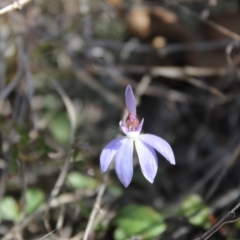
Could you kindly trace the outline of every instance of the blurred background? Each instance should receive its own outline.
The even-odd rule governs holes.
[[[234,207],[238,204],[240,192],[240,157],[240,69],[240,1],[234,0],[91,0],[60,0],[56,1],[36,0],[1,0],[0,5],[0,238],[4,240],[15,239],[73,239],[119,240],[164,239],[190,240],[201,236]],[[124,93],[128,83],[133,87],[138,103],[138,117],[145,119],[143,131],[163,137],[172,146],[176,159],[176,166],[171,165],[159,154],[159,170],[152,185],[142,175],[137,159],[134,164],[134,177],[128,188],[123,188],[111,166],[105,174],[100,173],[99,158],[102,148],[111,140],[122,135],[118,124],[125,112]],[[222,226],[210,239],[240,240],[240,214],[238,209],[225,220],[234,222]]]

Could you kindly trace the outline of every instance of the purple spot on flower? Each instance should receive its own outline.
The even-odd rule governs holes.
[[[135,130],[139,125],[139,121],[137,117],[133,114],[131,113],[129,113],[126,119],[126,125],[129,130]]]

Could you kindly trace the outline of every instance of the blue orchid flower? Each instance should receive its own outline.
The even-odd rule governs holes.
[[[172,149],[168,143],[163,139],[157,136],[150,134],[140,134],[144,122],[144,118],[140,123],[136,115],[136,105],[134,95],[132,89],[129,84],[126,89],[125,96],[126,106],[128,111],[128,115],[124,124],[121,120],[119,124],[123,132],[127,136],[117,138],[108,143],[104,148],[101,153],[100,158],[100,167],[102,172],[106,171],[111,161],[114,159],[114,165],[116,173],[118,177],[122,184],[126,187],[130,184],[133,174],[133,151],[136,150],[138,156],[141,169],[144,176],[149,182],[153,183],[155,177],[157,172],[158,166],[158,161],[155,150],[165,157],[165,159],[171,163],[171,164],[175,164],[175,160],[174,155]]]

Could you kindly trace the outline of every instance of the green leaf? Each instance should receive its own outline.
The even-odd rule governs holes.
[[[194,225],[203,227],[207,228],[209,224],[208,222],[209,208],[204,204],[202,199],[199,195],[195,194],[193,194],[184,199],[184,200],[182,203],[180,210],[180,214],[182,214],[186,217],[187,217],[189,222]]]
[[[125,232],[122,228],[117,228],[114,232],[114,239],[116,240],[120,240],[128,238],[127,237],[126,233]]]
[[[205,228],[208,228],[209,226],[208,218],[209,212],[209,208],[205,207],[201,207],[203,208],[197,212],[197,213],[190,217],[189,218],[189,222],[193,225],[197,226],[201,226]]]
[[[25,212],[28,214],[32,213],[35,210],[44,202],[45,198],[44,192],[42,190],[38,189],[28,189],[26,192],[26,197]]]
[[[94,179],[91,177],[87,176],[75,171],[71,172],[70,172],[67,177],[67,181],[66,184],[71,187],[78,189],[94,189],[98,186],[98,182]]]
[[[59,102],[57,97],[53,94],[49,94],[45,96],[44,101],[44,105],[46,108],[51,110],[56,108]]]
[[[18,205],[16,201],[13,197],[7,197],[9,196],[5,197],[4,197],[0,203],[0,219],[6,220],[15,221],[18,219],[20,212]]]
[[[58,114],[54,116],[49,125],[49,128],[54,137],[58,142],[62,144],[66,144],[69,142],[70,136],[70,123],[68,117],[65,115],[67,114],[59,113]]]
[[[239,231],[240,227],[240,220],[235,223],[235,226]]]
[[[146,238],[151,238],[159,235],[163,233],[166,229],[166,224],[164,223],[162,215],[158,213],[153,209],[149,207],[145,206],[137,205],[130,205],[120,210],[116,217],[114,221],[117,227],[114,233],[114,240],[122,240],[128,238],[132,236],[140,236],[145,239]]]
[[[118,186],[114,185],[112,185],[107,188],[107,189],[110,194],[116,198],[120,197],[121,195],[122,197],[123,192],[122,188]]]
[[[93,27],[96,35],[102,38],[113,39],[117,39],[123,35],[125,31],[125,27],[122,23],[121,21],[116,20],[112,19],[111,23],[107,20],[103,19],[99,19],[99,21],[96,21]],[[113,27],[111,26],[114,26],[114,29],[117,31],[112,31]],[[116,34],[117,32],[117,36]]]
[[[188,217],[189,216],[190,216],[200,209],[203,205],[202,199],[199,195],[195,194],[193,194],[185,198],[181,205],[181,207],[180,209],[183,214]]]
[[[31,141],[29,136],[28,133],[25,128],[19,125],[15,124],[13,126],[17,133],[19,137],[18,141],[21,146],[24,146],[30,143]]]

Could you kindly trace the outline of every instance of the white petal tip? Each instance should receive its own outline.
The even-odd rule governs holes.
[[[147,179],[152,185],[154,182],[154,178],[153,180]]]
[[[103,173],[107,170],[107,167],[104,167],[100,166],[100,170],[102,174]]]
[[[152,185],[154,182],[154,180],[156,176],[156,173],[153,178],[149,178],[149,175],[148,178],[145,174],[144,176],[148,182],[150,182]]]
[[[130,185],[131,181],[129,182],[124,182],[119,179],[123,186],[126,188]]]
[[[127,188],[130,184],[132,180],[132,178],[130,179],[124,179],[123,177],[119,177],[118,175],[118,178],[124,187]]]
[[[170,159],[169,162],[173,165],[175,165],[176,164],[175,159]]]

